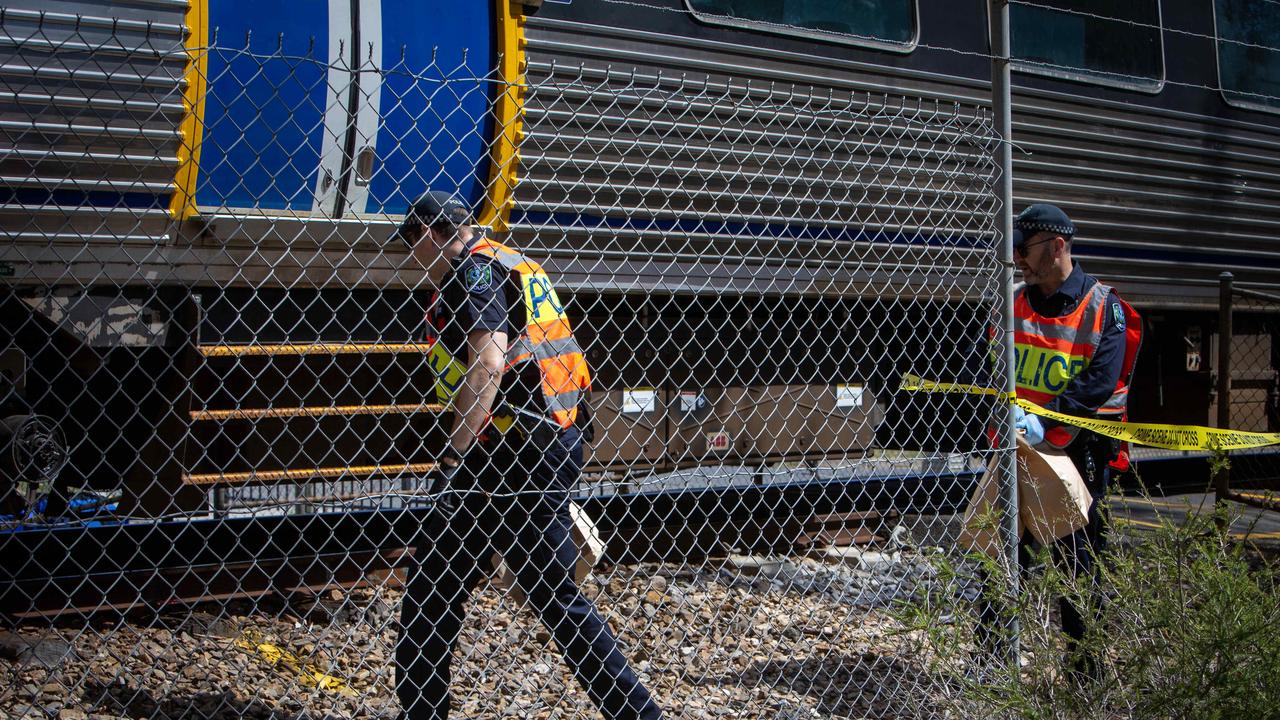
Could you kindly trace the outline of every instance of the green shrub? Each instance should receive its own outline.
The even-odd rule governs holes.
[[[1050,563],[1026,577],[1017,598],[1000,598],[1000,588],[1007,587],[1008,570],[983,557],[938,558],[941,582],[930,595],[900,608],[900,619],[923,640],[920,648],[945,689],[943,701],[957,718],[1170,718],[1268,720],[1280,717],[1280,588],[1278,566],[1255,548],[1228,539],[1218,532],[1214,517],[1190,513],[1180,525],[1167,524],[1152,532],[1123,538],[1112,528],[1112,543],[1100,566],[1096,593],[1087,577],[1072,578]],[[1005,615],[1019,618],[1022,663],[1015,671],[1009,664],[993,661],[975,646],[975,599],[978,592],[1002,606]],[[1079,651],[1100,659],[1097,673],[1087,677],[1066,671],[1071,658],[1056,619],[1057,598],[1063,595],[1097,617]],[[991,582],[979,581],[985,571]]]

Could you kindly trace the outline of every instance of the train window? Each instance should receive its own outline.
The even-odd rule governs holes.
[[[1229,103],[1256,109],[1280,110],[1280,9],[1275,3],[1258,0],[1215,0],[1215,12],[1220,86],[1225,98]]]
[[[794,35],[905,52],[910,50],[917,37],[916,0],[788,0],[684,0],[695,18],[707,23],[740,27],[778,34]]]
[[[1010,4],[1011,51],[1017,70],[1068,79],[1155,92],[1162,86],[1164,71],[1161,20],[1158,0],[1132,0],[1120,4],[1110,0],[1042,0],[1036,4]]]

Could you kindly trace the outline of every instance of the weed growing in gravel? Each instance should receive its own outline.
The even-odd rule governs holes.
[[[1097,593],[1091,590],[1088,577],[1073,579],[1047,561],[1025,576],[1017,598],[1003,598],[999,589],[1007,586],[1008,570],[986,557],[937,555],[940,582],[930,592],[899,608],[898,618],[921,639],[918,649],[947,691],[945,701],[956,718],[1094,719],[1099,718],[1178,718],[1259,720],[1278,717],[1280,702],[1280,564],[1257,548],[1229,539],[1217,529],[1225,518],[1188,512],[1184,523],[1166,523],[1152,532],[1124,538],[1114,531],[1097,579]],[[975,641],[976,607],[984,597],[1020,622],[1021,662],[1016,669],[980,651]],[[1072,659],[1056,620],[1057,598],[1064,595],[1097,618],[1078,651],[1101,659],[1096,673],[1088,677],[1066,671]]]

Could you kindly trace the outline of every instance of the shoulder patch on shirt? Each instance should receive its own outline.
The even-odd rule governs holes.
[[[1113,302],[1111,306],[1114,322],[1118,329],[1123,330],[1125,329],[1125,315],[1121,306],[1118,302]]]
[[[489,289],[493,282],[492,271],[492,266],[488,263],[477,263],[467,267],[465,274],[465,281],[466,289],[471,292],[483,291]]]

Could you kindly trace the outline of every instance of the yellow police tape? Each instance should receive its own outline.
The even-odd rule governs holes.
[[[297,674],[302,684],[308,687],[314,687],[326,692],[334,693],[348,697],[354,697],[358,694],[340,678],[322,672],[315,664],[303,660],[294,654],[275,645],[264,641],[259,634],[253,631],[249,631],[235,641],[236,646],[256,652],[271,664],[285,667]]]
[[[1046,409],[1025,399],[1017,398],[1015,394],[969,384],[938,382],[924,379],[916,375],[904,374],[900,388],[905,391],[991,395],[1008,400],[1030,413],[1133,444],[1173,450],[1235,450],[1256,448],[1280,444],[1280,433],[1261,433],[1187,425],[1176,425],[1111,421],[1078,417]]]

